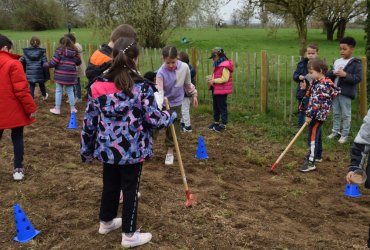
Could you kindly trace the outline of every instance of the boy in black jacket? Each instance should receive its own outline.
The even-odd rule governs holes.
[[[332,133],[327,137],[332,139],[340,135],[339,143],[345,143],[348,139],[351,121],[351,101],[355,98],[357,90],[357,85],[362,79],[362,66],[360,60],[352,56],[356,45],[355,39],[351,37],[344,37],[340,42],[340,51],[341,57],[334,62],[334,69],[328,72],[327,76],[331,78],[335,84],[337,86],[341,88],[341,92],[337,98],[333,102],[333,122]],[[341,115],[343,119],[342,130],[340,130],[341,124]]]
[[[293,74],[293,80],[298,83],[297,84],[297,88],[296,97],[298,101],[298,127],[300,127],[304,124],[305,120],[305,111],[307,104],[303,103],[303,100],[306,93],[309,88],[309,85],[311,81],[310,76],[309,77],[307,66],[309,61],[316,58],[318,56],[318,52],[319,50],[317,45],[312,43],[307,46],[306,51],[306,57],[301,60],[297,65],[297,67],[294,73]]]

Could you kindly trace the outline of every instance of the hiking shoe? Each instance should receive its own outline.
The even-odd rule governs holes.
[[[347,142],[348,138],[348,136],[341,136],[339,140],[337,141],[342,144],[343,144]]]
[[[328,136],[327,137],[328,139],[332,139],[340,135],[341,134],[337,132],[333,132]]]
[[[138,230],[130,237],[128,236],[124,233],[122,233],[122,238],[121,245],[126,248],[129,248],[139,246],[148,243],[152,238],[152,234],[150,233],[140,233],[140,231]]]
[[[181,131],[184,132],[192,132],[192,127],[190,126],[185,126],[183,127],[182,127]]]
[[[122,223],[122,218],[114,218],[112,221],[108,222],[102,222],[101,220],[100,224],[99,231],[98,229],[99,234],[106,234],[121,227]]]
[[[25,176],[24,173],[24,169],[22,168],[15,168],[13,171],[13,178],[15,181],[19,181],[23,180]]]
[[[49,96],[47,92],[46,95],[42,97],[42,100],[45,101],[47,100]]]
[[[319,163],[323,162],[323,158],[319,157],[321,158],[316,158],[315,160],[315,164],[316,162]]]
[[[226,125],[222,124],[218,124],[212,129],[217,132],[222,132],[224,129],[225,131]]]
[[[50,112],[57,115],[60,115],[60,109],[58,108],[53,108],[49,110],[51,111]]]
[[[172,154],[167,154],[165,160],[165,165],[173,165],[174,161],[174,155]]]
[[[208,126],[208,129],[213,131],[216,125],[217,127],[218,123],[214,123],[216,122],[213,123]]]
[[[316,168],[313,162],[309,161],[310,160],[305,160],[304,164],[301,166],[299,170],[302,172],[308,172],[316,169]]]

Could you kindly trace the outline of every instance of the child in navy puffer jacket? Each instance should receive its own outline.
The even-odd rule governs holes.
[[[56,83],[55,102],[55,107],[49,111],[59,116],[60,112],[61,102],[63,90],[63,86],[66,86],[66,91],[68,96],[70,107],[70,111],[76,113],[77,111],[75,107],[75,100],[73,90],[73,85],[77,84],[77,68],[81,63],[81,59],[77,49],[71,40],[68,36],[63,36],[60,40],[60,45],[56,50],[52,59],[48,62],[44,64],[44,67],[49,68],[55,68],[54,73],[54,79]]]
[[[138,203],[138,194],[142,167],[144,160],[152,156],[152,129],[167,127],[175,120],[177,114],[166,111],[160,111],[154,97],[154,88],[151,83],[140,76],[137,70],[137,61],[139,54],[138,46],[133,38],[120,38],[115,43],[113,50],[113,60],[108,72],[91,85],[81,136],[81,146],[80,153],[84,162],[89,162],[94,158],[103,163],[103,188],[100,212],[100,223],[99,234],[106,234],[122,226],[122,247],[132,247],[144,244],[150,241],[152,236],[150,233],[142,233],[136,230],[136,226]],[[123,201],[122,218],[116,218],[121,190],[123,191]]]

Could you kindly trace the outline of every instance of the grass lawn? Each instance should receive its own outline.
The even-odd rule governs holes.
[[[208,50],[214,47],[219,46],[223,47],[227,53],[238,51],[239,52],[259,52],[262,50],[267,50],[269,54],[285,56],[297,56],[299,48],[298,45],[297,33],[295,28],[287,28],[279,29],[275,35],[269,35],[271,29],[247,28],[224,28],[218,31],[213,28],[186,28],[175,30],[170,37],[168,44],[174,44],[180,49],[184,49],[194,47],[204,50]],[[320,49],[320,56],[324,58],[333,59],[339,56],[337,41],[326,41],[326,35],[322,33],[321,29],[309,29],[308,34],[308,42],[314,42],[318,44]],[[37,31],[26,31],[24,32],[5,30],[0,31],[0,33],[5,34],[15,41],[23,40],[22,45],[34,35],[39,36],[43,41],[48,40],[55,42],[67,31],[64,29],[57,29],[59,30]],[[82,44],[100,44],[107,41],[102,39],[90,30],[85,28],[76,28],[71,31],[75,32],[78,40]],[[346,35],[354,37],[358,43],[354,56],[363,56],[365,52],[364,46],[365,42],[364,38],[365,34],[363,29],[348,29]],[[189,42],[188,44],[181,44],[181,40],[185,36]]]

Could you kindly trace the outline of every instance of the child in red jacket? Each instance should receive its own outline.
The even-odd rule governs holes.
[[[23,180],[24,176],[23,161],[24,150],[23,131],[24,126],[31,124],[35,121],[34,117],[37,107],[30,93],[27,80],[21,63],[19,60],[20,56],[15,54],[10,53],[13,44],[10,39],[0,34],[0,79],[2,80],[2,84],[0,84],[0,141],[2,136],[4,129],[11,129],[11,135],[14,151],[14,164],[13,179],[18,181]]]

